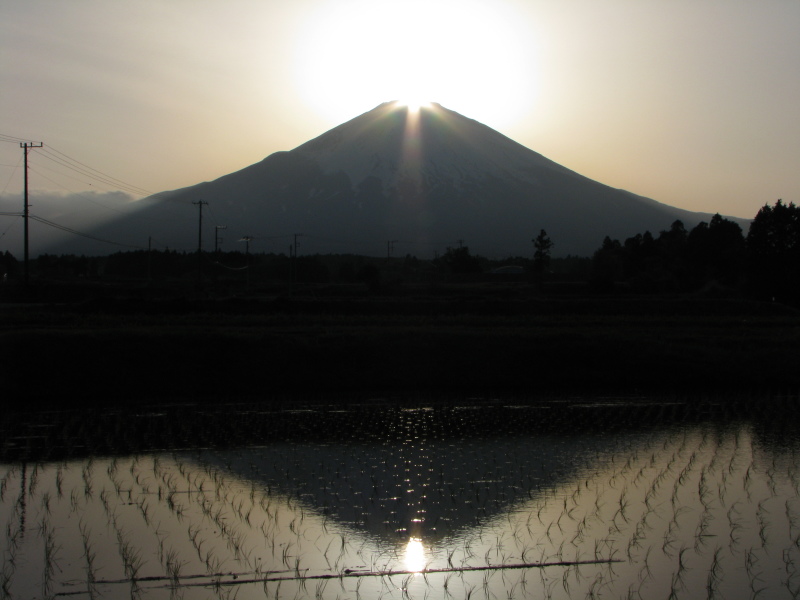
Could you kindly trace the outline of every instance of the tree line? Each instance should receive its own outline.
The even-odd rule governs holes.
[[[621,241],[606,237],[591,257],[551,257],[559,241],[551,239],[543,228],[532,240],[532,256],[493,260],[470,252],[468,245],[449,249],[430,261],[411,256],[387,259],[354,255],[324,255],[246,254],[241,252],[193,253],[170,251],[128,251],[100,257],[42,255],[32,261],[32,272],[40,279],[56,279],[178,281],[212,281],[251,284],[260,282],[339,283],[365,283],[374,290],[391,281],[433,281],[445,278],[465,279],[496,274],[531,281],[545,291],[559,281],[583,282],[592,293],[629,293],[648,294],[688,292],[712,288],[723,289],[752,297],[796,303],[800,301],[800,207],[780,201],[761,208],[753,220],[746,235],[738,224],[717,214],[688,231],[680,220],[656,235],[646,231]],[[0,273],[7,284],[21,277],[20,263],[7,251],[0,256]]]
[[[592,283],[598,289],[608,291],[621,284],[635,292],[646,293],[695,291],[711,286],[738,290],[752,297],[794,302],[800,301],[800,209],[792,203],[785,205],[780,199],[774,206],[766,205],[761,208],[751,223],[746,236],[738,224],[715,214],[709,223],[702,222],[688,232],[681,221],[675,221],[668,230],[661,231],[657,237],[646,231],[620,242],[606,237],[592,259]]]

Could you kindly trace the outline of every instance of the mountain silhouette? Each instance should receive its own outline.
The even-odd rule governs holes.
[[[412,254],[426,259],[460,244],[469,246],[472,252],[494,257],[532,254],[532,238],[543,228],[554,242],[554,255],[592,255],[607,235],[621,240],[646,230],[656,234],[680,218],[688,229],[711,218],[710,214],[690,212],[593,181],[558,164],[482,124],[434,103],[415,111],[391,101],[338,126],[290,151],[276,152],[257,163],[213,181],[163,193],[141,200],[142,212],[117,226],[141,232],[139,240],[151,235],[174,248],[197,248],[197,201],[206,201],[217,225],[227,225],[225,250],[245,249],[234,241],[246,235],[255,238],[250,250],[262,252],[286,252],[298,233],[302,253],[355,253],[382,256],[391,242],[397,255]],[[205,250],[212,247],[214,222],[206,221],[203,234]]]

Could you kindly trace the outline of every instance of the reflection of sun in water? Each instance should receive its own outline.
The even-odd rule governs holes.
[[[301,94],[308,105],[338,123],[347,120],[384,102],[398,100],[414,108],[434,102],[495,127],[511,122],[530,108],[535,96],[534,52],[531,32],[522,26],[525,21],[516,5],[496,0],[332,0],[311,16],[297,42],[293,68]]]
[[[418,572],[424,570],[426,563],[425,550],[420,538],[410,538],[405,548],[404,561],[405,568],[407,571]]]

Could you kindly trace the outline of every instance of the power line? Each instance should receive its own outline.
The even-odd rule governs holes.
[[[75,235],[96,241],[123,247],[139,249],[146,249],[142,246],[122,243],[109,240],[78,231],[69,227],[61,225],[47,219],[33,215],[30,215],[30,219],[71,234]]]
[[[13,170],[9,176],[9,177],[3,189],[2,193],[4,194],[10,184],[13,177],[20,165],[22,158],[20,158],[16,165],[16,166],[13,167]]]
[[[17,222],[12,220],[8,227],[0,234],[0,238],[3,238],[11,229],[15,224]],[[4,213],[0,213],[1,216]],[[20,215],[15,215],[18,216],[22,216]]]
[[[20,138],[6,134],[0,133],[0,141],[10,143],[16,144],[21,142],[25,142],[28,138]]]
[[[98,193],[93,191],[86,191],[82,192],[73,190],[60,183],[53,180],[39,172],[37,169],[29,168],[32,172],[69,192],[72,196],[71,199],[80,199],[107,210],[123,215],[129,214],[128,212],[117,209],[92,199],[92,198],[88,195]],[[112,194],[116,192],[107,192],[105,193]]]
[[[52,173],[56,173],[58,176],[70,179],[70,180],[78,182],[91,187],[95,187],[93,183],[86,181],[49,167],[40,164],[40,168],[44,169]],[[63,184],[52,179],[44,175],[35,169],[30,169],[41,177],[49,181],[55,185],[64,189],[72,193],[78,194],[79,192],[72,189]],[[131,193],[127,190],[119,190],[124,192]],[[42,155],[43,157],[47,158],[46,156]]]
[[[210,219],[212,220],[215,226],[219,226],[219,223],[210,205],[207,205],[207,209],[209,214]]]
[[[138,190],[144,195],[151,195],[152,192],[138,186],[129,184],[119,179],[102,172],[79,161],[70,157],[49,145],[49,150],[59,155],[68,161],[73,162],[103,177],[103,178],[124,186],[131,189]]]
[[[151,191],[136,185],[127,182],[88,165],[49,145],[47,147],[37,146],[38,152],[42,157],[95,181],[120,189],[137,196],[147,196],[154,195]],[[13,143],[24,143],[26,139],[0,133],[0,142]]]
[[[143,189],[106,175],[90,167],[82,168],[84,164],[67,157],[66,159],[48,150],[40,150],[38,154],[54,163],[62,166],[97,182],[126,191],[135,195],[151,195],[149,191]]]

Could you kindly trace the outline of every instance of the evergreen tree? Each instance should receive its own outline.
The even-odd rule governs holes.
[[[539,274],[544,273],[548,268],[550,260],[550,252],[554,244],[548,236],[545,230],[541,228],[539,235],[531,241],[534,243],[534,271]]]
[[[481,262],[479,256],[471,256],[468,246],[464,246],[457,248],[448,248],[442,258],[444,262],[452,272],[456,274],[477,273],[481,272]]]
[[[760,209],[750,226],[746,242],[747,248],[749,283],[753,292],[760,296],[782,300],[800,301],[800,209],[792,203],[785,204],[779,199],[773,207],[766,205]]]

